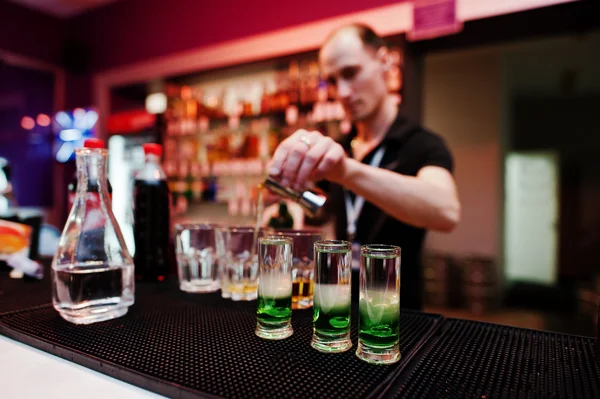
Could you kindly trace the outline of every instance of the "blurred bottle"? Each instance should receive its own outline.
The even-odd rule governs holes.
[[[201,167],[198,162],[193,162],[190,167],[192,180],[191,182],[192,200],[193,203],[200,203],[202,200],[202,184]]]
[[[317,61],[313,61],[309,63],[308,70],[308,78],[307,76],[308,82],[307,81],[308,88],[307,99],[308,103],[313,103],[317,101],[318,93],[317,95],[320,78],[320,73],[319,66]]]
[[[149,143],[143,145],[145,156],[145,164],[135,178],[134,189],[134,206],[135,276],[137,281],[164,281],[167,277],[169,265],[170,213],[170,194],[165,174],[161,166],[160,159],[162,155],[162,145]]]
[[[261,100],[261,111],[260,109],[261,114],[265,114],[271,111],[272,109],[272,104],[273,102],[272,97],[273,95],[270,82],[265,82],[267,83],[264,83],[262,99]]]
[[[171,184],[173,188],[171,192],[173,196],[173,203],[177,203],[180,198],[185,198],[188,186],[187,181],[188,169],[188,165],[187,161],[183,160],[179,164],[177,168],[177,172]]]
[[[216,201],[217,191],[217,178],[213,172],[213,165],[209,165],[208,174],[203,178],[202,193],[202,197],[203,201],[212,202]]]
[[[297,104],[300,100],[300,90],[301,86],[300,75],[300,66],[298,60],[292,60],[289,65],[288,73],[289,85],[288,89],[289,97],[289,104]]]
[[[171,111],[167,114],[168,119],[179,120],[184,118],[186,114],[186,103],[182,96],[182,88],[175,85],[169,85],[167,88],[167,93],[169,105],[168,108]]]
[[[77,177],[78,172],[76,171],[71,181],[68,186],[68,207],[69,211],[72,207],[77,193],[78,178]],[[105,149],[105,144],[103,140],[95,138],[90,139],[86,139],[84,142],[84,148],[95,149]],[[93,185],[97,182],[94,180],[88,180],[88,192],[98,192],[98,187]],[[108,197],[111,202],[112,200],[112,187],[107,179],[108,191]]]
[[[279,229],[289,229],[293,228],[294,224],[294,220],[292,216],[289,212],[287,205],[283,200],[279,204],[279,210],[278,215],[271,218],[268,223],[268,227]]]
[[[163,169],[166,175],[169,189],[172,194],[176,192],[176,189],[178,173],[177,166],[175,161],[169,161],[163,161]]]
[[[134,301],[133,261],[127,249],[117,221],[112,211],[107,186],[106,168],[107,150],[100,148],[78,148],[76,152],[77,173],[79,182],[75,200],[62,234],[52,265],[52,282],[53,306],[65,320],[78,324],[87,324],[115,318],[125,314]]]
[[[184,195],[186,199],[188,204],[191,204],[193,201],[193,186],[194,180],[192,172],[193,164],[190,164],[187,168],[186,174],[185,177],[185,190]]]
[[[193,120],[197,119],[199,105],[197,100],[193,96],[193,89],[189,86],[183,86],[181,90],[181,97],[184,102],[185,106],[184,114],[184,118],[188,120]]]

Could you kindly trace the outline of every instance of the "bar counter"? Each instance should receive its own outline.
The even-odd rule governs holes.
[[[42,281],[12,280],[4,270],[0,274],[0,334],[12,339],[149,391],[170,397],[279,398],[465,398],[528,397],[600,398],[600,368],[594,357],[595,339],[457,319],[446,319],[439,315],[401,310],[401,361],[391,366],[374,366],[359,360],[354,354],[357,342],[357,308],[353,307],[352,350],[339,354],[323,354],[309,347],[312,330],[312,309],[294,311],[292,322],[295,334],[282,341],[266,341],[254,336],[256,302],[234,302],[220,298],[220,294],[187,294],[178,290],[174,279],[162,284],[136,284],[136,304],[122,318],[85,326],[77,326],[64,321],[51,306],[49,275]]]

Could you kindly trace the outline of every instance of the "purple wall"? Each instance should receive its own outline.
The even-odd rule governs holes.
[[[62,46],[67,30],[66,21],[11,3],[5,0],[0,0],[0,49],[56,64],[60,64]]]
[[[35,126],[34,130],[25,130],[20,125],[21,117],[28,116],[35,118],[41,113],[52,115],[54,78],[51,73],[0,64],[0,156],[7,158],[12,166],[12,182],[19,206],[50,206],[52,202],[52,176],[53,156],[52,151],[53,135],[50,127]]]
[[[20,123],[21,118],[26,115],[35,117],[40,113],[51,115],[53,110],[53,99],[54,79],[51,73],[12,66],[0,63],[0,97],[2,105],[0,109],[0,155],[8,158],[12,165],[13,173],[12,179],[18,203],[22,206],[48,206],[52,204],[52,169],[53,161],[51,128],[36,126],[31,132],[21,128]],[[67,30],[66,22],[57,18],[40,13],[3,0],[0,0],[0,49],[6,51],[57,65],[61,64],[61,54],[63,43]]]

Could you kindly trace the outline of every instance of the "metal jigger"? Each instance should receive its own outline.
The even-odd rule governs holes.
[[[269,175],[264,183],[264,187],[277,194],[294,201],[300,205],[307,212],[310,217],[316,217],[319,213],[327,199],[325,196],[319,193],[308,191],[299,192],[289,187],[286,187]]]

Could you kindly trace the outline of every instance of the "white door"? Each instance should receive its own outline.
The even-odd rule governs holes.
[[[558,154],[550,151],[537,151],[533,152],[513,152],[508,154],[506,160],[505,191],[505,276],[508,282],[515,281],[526,281],[550,285],[555,282],[557,273],[559,196],[558,183]]]

